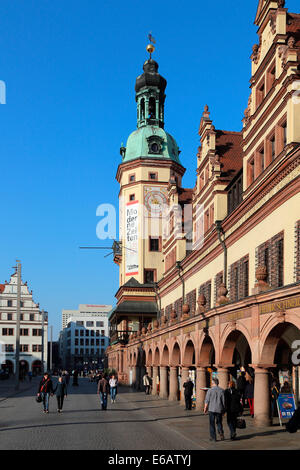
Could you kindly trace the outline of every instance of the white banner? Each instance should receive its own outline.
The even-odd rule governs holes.
[[[131,201],[126,204],[125,225],[126,236],[125,239],[125,256],[126,260],[125,267],[125,272],[126,276],[132,275],[138,275],[139,270],[138,247],[138,239],[139,205],[139,201]]]

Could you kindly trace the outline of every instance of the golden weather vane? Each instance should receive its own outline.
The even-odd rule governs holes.
[[[150,42],[151,43],[147,45],[146,49],[147,51],[150,55],[150,60],[151,58],[151,54],[154,52],[155,48],[154,44],[156,43],[155,39],[154,38],[151,33],[151,32],[148,34],[148,38]]]

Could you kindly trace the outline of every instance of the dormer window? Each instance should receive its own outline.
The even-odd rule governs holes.
[[[151,154],[155,154],[157,155],[162,154],[163,144],[163,140],[160,136],[154,135],[151,136],[147,138],[148,146],[148,153]]]

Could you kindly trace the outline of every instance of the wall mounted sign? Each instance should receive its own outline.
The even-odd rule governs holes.
[[[289,394],[280,394],[278,395],[277,404],[279,420],[280,420],[280,424],[282,427],[282,419],[290,419],[295,411],[296,408],[295,403],[295,399],[293,394],[287,393]]]
[[[280,301],[270,302],[259,306],[259,313],[262,314],[270,313],[275,312],[279,312],[284,311],[284,310],[293,308],[300,307],[300,297],[296,297],[294,298],[287,299]]]

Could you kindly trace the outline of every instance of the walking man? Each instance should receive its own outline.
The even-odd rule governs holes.
[[[52,397],[54,392],[53,387],[52,381],[48,373],[46,371],[43,378],[40,382],[38,390],[38,395],[42,395],[41,396],[43,403],[44,413],[49,413],[49,401],[50,393]]]
[[[215,424],[217,424],[218,432],[220,436],[221,440],[224,440],[224,432],[222,422],[222,416],[225,411],[225,394],[223,389],[219,386],[219,382],[218,378],[212,378],[212,387],[207,392],[205,400],[204,413],[209,413],[210,433],[210,441],[217,441],[216,436],[216,431]]]
[[[106,378],[106,376],[104,376],[99,380],[98,384],[97,393],[100,394],[101,394],[101,400],[102,410],[106,410],[107,408],[107,397],[109,390],[109,384]]]
[[[229,381],[228,387],[225,391],[225,401],[227,416],[227,422],[230,432],[231,441],[236,438],[236,429],[237,419],[240,414],[243,410],[241,402],[241,397],[240,393],[236,390],[234,381]]]
[[[145,388],[145,394],[149,394],[150,392],[150,379],[148,374],[147,371],[143,377],[143,384]]]
[[[192,401],[193,389],[194,385],[190,377],[188,377],[187,382],[183,383],[185,402],[185,406],[186,404],[185,410],[191,410],[192,408]]]

